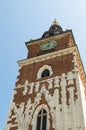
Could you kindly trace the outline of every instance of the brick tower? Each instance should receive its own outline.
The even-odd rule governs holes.
[[[79,53],[78,49],[73,37],[72,30],[68,30],[64,31],[63,30],[56,20],[55,20],[53,24],[51,26],[48,31],[44,32],[44,33],[41,38],[36,40],[32,40],[28,42],[26,42],[27,50],[28,48],[28,54],[27,58],[18,62],[19,66],[19,75],[17,76],[17,80],[15,85],[14,92],[7,120],[5,127],[5,130],[86,130],[86,78],[85,74]]]

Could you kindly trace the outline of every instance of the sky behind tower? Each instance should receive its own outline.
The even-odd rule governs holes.
[[[12,98],[13,90],[15,85],[16,79],[18,72],[18,66],[17,61],[20,60],[25,59],[27,56],[27,49],[25,45],[25,42],[30,40],[31,39],[36,39],[40,38],[45,31],[47,31],[52,24],[53,20],[56,18],[58,19],[59,23],[63,29],[64,30],[68,29],[72,29],[73,33],[76,43],[78,46],[82,60],[85,69],[86,71],[86,0],[6,0],[0,0],[0,42],[1,46],[0,51],[0,72],[1,76],[0,81],[0,109],[0,130],[3,130],[4,128],[7,117],[10,104]]]

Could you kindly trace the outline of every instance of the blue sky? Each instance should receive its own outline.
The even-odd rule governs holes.
[[[76,43],[77,43],[80,53],[84,65],[85,71],[86,69],[86,1],[84,0],[0,0],[0,46],[1,44],[0,51],[0,75],[1,73],[0,83],[0,130],[3,130],[7,117],[10,104],[13,92],[13,89],[15,85],[16,79],[18,72],[18,66],[17,61],[23,59],[27,58],[27,49],[25,45],[25,42],[30,40],[31,39],[37,39],[41,37],[44,31],[47,31],[51,25],[54,19],[57,18],[59,22],[63,29],[64,30],[68,29],[72,29]]]

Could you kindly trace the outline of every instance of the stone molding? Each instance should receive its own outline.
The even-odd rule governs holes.
[[[41,109],[45,109],[47,112],[47,130],[49,130],[49,125],[50,127],[49,120],[49,110],[47,106],[48,105],[43,104],[39,106],[38,106],[36,110],[35,111],[32,121],[32,130],[36,130],[36,127],[37,123],[36,125],[37,121],[37,117],[38,113]]]
[[[28,46],[40,43],[41,41],[41,43],[44,42],[49,41],[47,40],[52,40],[52,39],[56,40],[60,38],[62,38],[69,35],[70,39],[70,41],[74,46],[74,43],[71,33],[72,30],[68,30],[66,31],[62,34],[60,35],[56,35],[55,37],[55,35],[51,37],[49,37],[45,39],[46,38],[42,39],[34,40],[30,42],[26,42],[27,49],[28,47]]]
[[[73,46],[73,47],[62,50],[53,52],[46,54],[38,56],[33,58],[27,59],[20,61],[18,61],[18,65],[21,67],[22,67],[26,65],[32,64],[36,62],[43,61],[47,59],[50,59],[60,56],[72,53],[76,51],[76,46]]]
[[[37,75],[37,79],[40,79],[41,77],[42,72],[46,69],[48,69],[50,73],[50,76],[53,74],[52,67],[48,65],[45,65],[41,67],[38,71]]]
[[[83,83],[86,83],[86,77],[82,62],[80,56],[77,46],[75,46],[62,50],[54,52],[53,52],[46,54],[36,57],[28,59],[23,60],[18,62],[20,68],[21,67],[22,69],[23,66],[35,63],[40,61],[44,61],[45,60],[54,58],[60,56],[72,53],[76,56],[77,64],[78,62],[78,67],[82,76]]]

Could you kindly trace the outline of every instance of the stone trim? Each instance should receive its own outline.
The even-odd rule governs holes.
[[[32,130],[36,130],[37,118],[37,116],[40,110],[44,108],[47,112],[47,127],[46,125],[47,128],[45,129],[49,130],[49,125],[50,127],[49,120],[49,110],[47,106],[48,105],[43,104],[38,107],[37,108],[35,111],[32,121]]]
[[[60,56],[72,53],[76,56],[77,59],[76,59],[78,63],[79,67],[78,65],[81,75],[82,75],[82,79],[85,84],[86,82],[86,77],[82,62],[80,56],[77,46],[75,46],[62,50],[58,51],[49,53],[47,54],[32,58],[23,60],[18,62],[19,66],[22,67],[26,65],[32,64],[36,62],[43,61],[45,60],[54,58]]]
[[[47,65],[45,65],[41,67],[38,71],[37,75],[37,79],[40,79],[41,77],[42,72],[46,69],[48,69],[50,73],[50,77],[53,73],[51,66]]]
[[[63,38],[64,36],[68,36],[69,34],[69,36],[72,40],[71,41],[73,44],[74,46],[73,38],[72,37],[72,33],[71,35],[72,31],[73,30],[68,30],[63,33],[59,35],[56,35],[55,37],[55,35],[51,37],[48,37],[45,39],[46,38],[42,39],[34,40],[30,42],[26,42],[27,49],[28,47],[28,46],[40,43],[41,42],[45,42],[49,40],[52,40],[54,37],[54,41],[56,39]]]
[[[68,54],[72,53],[76,51],[76,47],[74,45],[73,47],[62,50],[53,52],[39,56],[33,58],[27,59],[20,61],[18,61],[18,65],[21,67],[27,65],[32,64],[36,62],[43,61],[47,59],[51,59],[59,56]]]

